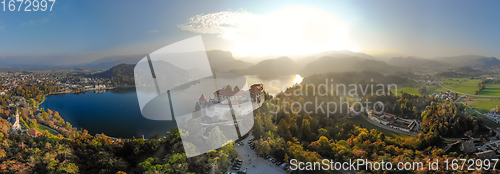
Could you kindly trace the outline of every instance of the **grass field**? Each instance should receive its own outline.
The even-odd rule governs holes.
[[[400,92],[404,91],[402,92],[408,93],[414,95],[420,95],[418,91],[419,89],[420,88],[412,87],[400,87],[402,88],[397,88],[397,92],[393,89],[391,89],[391,92],[394,94],[398,93],[397,94],[397,96],[401,96],[403,94]]]
[[[475,101],[470,104],[467,105],[471,107],[472,107],[478,111],[484,114],[484,113],[488,113],[493,107],[496,107],[496,105],[500,105],[500,99],[498,98],[493,98],[493,100],[490,100],[490,98],[481,98],[477,97],[475,98],[471,98]],[[492,128],[500,128],[500,124],[498,124],[485,117],[484,117],[481,115],[479,115],[473,110],[468,107],[466,107],[466,109],[471,115],[474,114],[478,115],[478,118],[482,120],[484,124]]]
[[[419,92],[419,88],[421,87],[400,87],[402,88],[397,88],[397,95],[400,96],[402,95],[401,91],[414,95],[420,95]],[[427,92],[430,95],[434,93],[442,92],[446,92],[447,90],[438,86],[432,85],[428,85],[426,86]],[[395,94],[395,90],[393,89],[391,89],[391,92]]]
[[[46,127],[39,125],[38,128],[35,129],[38,130],[40,132],[45,132],[43,131],[48,130],[49,132],[50,133],[54,135],[57,135],[57,133],[50,129],[47,129]]]
[[[441,81],[442,85],[452,90],[468,94],[475,94],[475,92],[478,88],[478,84],[483,80],[478,79],[460,78],[443,78]]]
[[[487,83],[486,84],[486,89],[485,89],[478,95],[491,96],[500,96],[500,83],[494,84],[495,83],[491,80]]]
[[[446,92],[447,90],[439,86],[431,85],[429,85],[427,86],[426,87],[429,95],[430,94],[442,92]]]
[[[476,98],[477,100],[478,101],[468,105],[470,106],[482,113],[488,113],[490,110],[498,105],[500,105],[500,99],[498,98],[492,98],[494,99],[488,98]]]
[[[468,94],[475,94],[475,92],[478,88],[478,84],[483,80],[479,79],[459,78],[444,78],[440,81],[444,86],[452,90]],[[486,89],[485,89],[478,95],[487,96],[500,96],[500,83],[495,84],[491,79],[486,85]]]

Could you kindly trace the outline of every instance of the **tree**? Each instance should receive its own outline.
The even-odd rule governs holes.
[[[219,128],[217,125],[216,127],[212,129],[209,133],[207,141],[207,145],[213,149],[215,149],[221,147],[228,142],[228,141],[224,134]]]
[[[426,86],[422,86],[424,87],[419,88],[419,92],[422,96],[423,95],[427,94],[427,91]]]
[[[77,167],[74,163],[65,163],[67,164],[63,164],[58,167],[58,171],[60,172],[73,173],[78,173],[79,171],[78,165]]]
[[[46,112],[44,110],[41,114],[42,118],[47,119],[48,119],[48,115],[50,115]]]

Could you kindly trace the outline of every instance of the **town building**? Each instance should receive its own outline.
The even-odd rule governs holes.
[[[42,133],[35,129],[31,129],[27,131],[30,135],[32,137],[36,137],[42,134]]]
[[[389,126],[391,128],[406,132],[409,132],[413,130],[418,129],[418,124],[419,123],[414,120],[405,119],[397,117],[393,114],[387,113],[383,113],[379,115],[378,114],[374,114],[368,113],[368,118],[377,123]]]
[[[10,117],[8,118],[8,122],[11,123],[12,126],[11,127],[12,130],[20,130],[21,128],[21,127],[19,123],[19,114],[18,109],[15,114],[15,117]]]
[[[250,95],[253,101],[257,103],[261,103],[261,102],[265,101],[265,97],[264,93],[265,89],[265,87],[262,83],[260,84],[255,84],[251,86],[249,92],[250,90]]]
[[[229,86],[224,89],[219,89],[213,93],[214,97],[212,100],[211,96],[208,100],[205,95],[202,94],[199,99],[195,108],[199,108],[200,114],[204,116],[213,117],[215,116],[221,119],[231,111],[231,107],[235,112],[236,114],[243,115],[253,112],[253,109],[261,106],[264,101],[263,91],[264,87],[262,84],[255,84],[257,85],[252,85],[253,91],[251,87],[249,91],[240,90],[238,86],[236,86],[231,90]],[[195,112],[199,112],[196,109]]]
[[[500,112],[496,110],[498,109],[496,108],[492,108],[494,109],[491,109],[489,113],[483,115],[487,118],[499,124],[500,124]]]
[[[238,86],[235,86],[233,90],[225,89],[220,89],[214,92],[214,101],[220,103],[221,103],[227,102],[228,98],[230,101],[236,100],[240,100],[240,99],[244,100],[248,99],[247,96],[248,96],[246,92],[239,89]]]

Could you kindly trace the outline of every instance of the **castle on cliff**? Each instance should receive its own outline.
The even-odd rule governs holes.
[[[229,85],[222,89],[217,90],[213,94],[214,99],[210,96],[208,100],[202,93],[195,107],[195,111],[201,111],[201,116],[214,117],[221,119],[231,111],[231,107],[236,113],[236,115],[242,115],[247,114],[251,112],[261,106],[265,100],[265,88],[263,84],[253,84],[248,91],[240,90],[238,86],[236,86],[232,89]]]

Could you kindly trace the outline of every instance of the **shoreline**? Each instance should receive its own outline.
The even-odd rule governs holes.
[[[92,90],[79,92],[63,93],[52,93],[44,95],[47,97],[47,96],[58,95],[75,94],[83,94],[87,93],[92,92],[104,91],[105,92],[109,90],[110,91],[120,89],[136,88],[134,87],[136,86],[129,86],[125,87],[112,87],[100,90]]]

